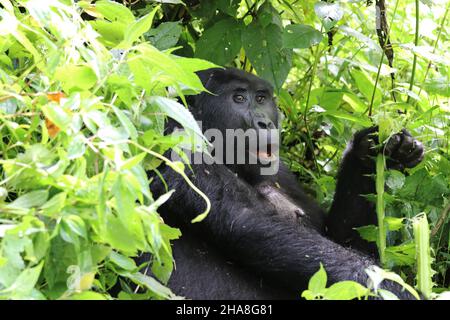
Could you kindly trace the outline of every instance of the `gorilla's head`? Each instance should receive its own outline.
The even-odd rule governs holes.
[[[278,149],[278,142],[279,112],[273,97],[273,87],[266,81],[252,74],[236,69],[225,69],[213,68],[198,73],[207,91],[195,96],[191,109],[196,119],[201,121],[204,133],[208,138],[208,131],[216,130],[222,134],[225,144],[230,145],[232,139],[236,144],[231,147],[236,153],[230,157],[230,149],[224,148],[223,154],[219,155],[227,165],[242,173],[244,169],[248,172],[250,168],[258,167],[278,160],[276,153]],[[237,148],[245,145],[244,162]],[[229,138],[233,133],[235,138]],[[216,139],[215,134],[212,140]]]

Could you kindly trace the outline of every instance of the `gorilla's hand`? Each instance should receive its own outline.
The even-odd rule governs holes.
[[[375,165],[374,158],[378,153],[383,152],[387,157],[387,168],[392,169],[401,170],[414,167],[421,162],[424,156],[424,148],[421,142],[417,140],[405,129],[391,137],[384,145],[380,146],[378,140],[378,127],[374,126],[360,131],[354,135],[352,150],[357,158],[362,162],[363,166],[369,169],[374,169]]]

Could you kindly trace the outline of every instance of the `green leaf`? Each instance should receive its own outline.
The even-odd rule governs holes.
[[[51,103],[47,105],[43,105],[41,108],[46,118],[50,120],[53,123],[60,129],[65,132],[68,129],[71,122],[71,119],[69,115],[59,104],[55,103]]]
[[[372,242],[373,242],[377,241],[378,235],[378,227],[377,227],[374,225],[367,225],[369,226],[364,226],[355,228],[361,237],[362,238],[367,241]]]
[[[404,174],[399,171],[395,170],[391,170],[387,172],[386,183],[389,188],[394,191],[398,190],[398,189],[402,188],[405,182],[405,178]]]
[[[115,47],[124,40],[124,34],[125,24],[118,22],[111,22],[100,20],[95,20],[89,22],[92,26],[101,36],[100,40],[106,45],[111,47]]]
[[[382,289],[378,289],[378,293],[384,301],[385,300],[399,300],[399,298],[393,293],[387,290]]]
[[[72,300],[108,300],[108,298],[103,294],[97,293],[99,292],[89,291],[83,291],[83,292],[72,294],[69,299]]]
[[[176,190],[170,190],[170,191],[160,196],[149,206],[149,210],[154,212],[163,204],[167,201],[169,200],[169,199],[175,191]]]
[[[18,198],[8,205],[8,207],[21,208],[28,209],[34,207],[38,207],[42,205],[47,201],[48,197],[48,191],[46,190],[36,190],[38,191],[33,191],[23,195]]]
[[[351,72],[351,74],[354,79],[355,84],[359,90],[363,95],[369,103],[371,101],[374,89],[374,83],[372,79],[364,72],[360,70],[354,69]],[[374,106],[378,106],[381,102],[382,98],[382,94],[379,88],[375,89]]]
[[[282,49],[283,44],[282,39],[283,32],[280,27],[274,24],[270,24],[263,28],[257,20],[242,30],[242,41],[245,51],[253,66],[256,70],[259,76],[265,79],[271,83],[278,92],[287,77],[291,67],[291,62],[292,50],[286,49]]]
[[[387,247],[385,251],[387,260],[391,266],[410,266],[414,265],[415,261],[415,248],[414,243],[407,243],[409,244],[404,244],[397,246],[393,246]]]
[[[70,160],[76,159],[81,157],[85,154],[86,148],[85,138],[84,137],[82,133],[79,133],[71,140],[67,148],[67,158]]]
[[[124,225],[119,218],[114,217],[113,215],[109,215],[108,218],[105,239],[111,246],[118,250],[119,250],[128,255],[136,255],[138,250],[141,249],[140,243],[136,239],[134,234],[129,230],[128,225]]]
[[[167,53],[161,52],[154,47],[148,44],[141,44],[136,47],[137,51],[141,54],[129,56],[128,64],[133,74],[134,74],[136,83],[151,92],[154,90],[155,75],[159,76],[157,79],[163,84],[168,86],[179,85],[181,84],[196,91],[205,90],[199,78],[194,74],[183,68],[183,66],[178,63],[178,58]]]
[[[121,168],[123,170],[128,170],[139,164],[144,159],[147,154],[148,153],[143,152],[133,157],[128,159],[122,163]]]
[[[310,278],[308,286],[308,290],[309,290],[315,294],[323,293],[325,291],[326,287],[327,279],[327,275],[325,269],[324,269],[322,264],[320,264],[320,267],[318,271]]]
[[[442,77],[441,78],[427,79],[425,83],[424,84],[424,88],[427,92],[437,94],[446,97],[450,97],[450,84],[448,78]]]
[[[297,24],[292,24],[285,27],[283,34],[283,48],[299,48],[301,49],[310,47],[316,45],[322,41],[323,37],[322,33],[317,30],[309,25]]]
[[[66,224],[71,231],[81,237],[87,239],[87,229],[83,219],[76,215],[69,215],[64,217],[62,221]]]
[[[366,296],[370,293],[370,290],[366,288],[360,284],[354,281],[343,281],[336,283],[329,287],[325,292],[324,299],[329,300],[347,300],[360,299]]]
[[[157,281],[153,278],[138,272],[136,273],[127,273],[123,275],[127,277],[137,284],[146,288],[147,288],[162,298],[168,299],[174,296],[170,289],[164,286]]]
[[[121,268],[125,270],[132,271],[136,271],[137,267],[133,259],[131,259],[121,254],[114,251],[111,251],[110,255],[109,256],[110,261],[112,262]]]
[[[152,97],[152,102],[156,104],[159,108],[171,118],[175,120],[179,123],[191,134],[191,138],[195,141],[199,139],[205,139],[202,132],[197,123],[195,119],[188,109],[179,103],[174,100],[162,97]]]
[[[180,36],[182,32],[182,27],[179,22],[162,22],[158,27],[147,32],[145,35],[152,44],[153,45],[160,50],[165,50],[175,46],[177,43]]]
[[[384,222],[388,228],[389,231],[395,231],[400,230],[403,226],[403,222],[405,219],[405,218],[387,217],[385,217]]]
[[[135,198],[132,192],[128,188],[123,175],[120,174],[117,179],[112,191],[115,197],[116,201],[116,205],[119,217],[124,225],[124,226],[128,226],[131,222],[133,218]]]
[[[111,106],[128,135],[130,136],[132,140],[136,140],[138,136],[137,130],[131,121],[125,114],[123,111],[118,108],[114,106]]]
[[[241,21],[235,19],[230,17],[224,19],[217,22],[209,28],[205,30],[203,34],[196,44],[196,51],[195,53],[196,57],[209,60],[220,65],[225,65],[231,62],[239,52],[242,44],[240,35],[244,27]]]
[[[194,73],[198,71],[207,69],[212,68],[216,68],[220,66],[205,60],[193,58],[187,58],[174,56],[176,63],[183,68],[186,72],[190,72]]]
[[[151,28],[151,27],[153,20],[155,14],[159,8],[160,7],[155,7],[150,13],[146,15],[134,22],[130,25],[127,28],[124,35],[124,41],[126,46],[128,46],[135,42],[140,37]]]
[[[368,118],[363,117],[355,115],[349,113],[344,111],[326,110],[324,113],[328,115],[332,116],[336,118],[343,119],[366,126],[370,126],[372,124]]]
[[[304,290],[301,295],[301,297],[307,300],[314,300],[316,297],[316,295],[310,291],[308,290]]]
[[[355,38],[366,45],[372,50],[374,50],[381,53],[381,49],[379,43],[373,40],[373,39],[366,35],[346,25],[342,25],[340,26],[339,27],[339,31],[343,34],[349,36],[351,36]]]
[[[41,206],[42,214],[48,216],[53,216],[61,213],[61,211],[65,205],[67,194],[66,192],[60,192],[51,198],[51,199]]]
[[[164,284],[167,285],[173,270],[173,260],[172,255],[168,253],[164,250],[160,250],[159,254],[158,255],[160,259],[161,260],[155,260],[152,265],[151,268],[152,272],[156,278]]]
[[[367,105],[357,96],[354,93],[350,92],[345,92],[342,98],[342,100],[348,104],[353,110],[359,113],[363,113],[367,109]]]
[[[44,262],[40,262],[37,266],[30,268],[25,269],[16,279],[12,286],[5,290],[13,290],[10,294],[10,299],[29,299],[41,273]]]
[[[97,77],[94,71],[89,66],[83,65],[64,65],[66,66],[58,67],[56,70],[55,78],[60,81],[63,88],[66,92],[78,91],[82,91],[87,90],[91,88],[95,85],[97,81]]]
[[[113,1],[96,1],[95,4],[95,9],[107,19],[112,22],[116,21],[120,22],[124,24],[129,24],[134,22],[135,18],[132,12],[125,6]]]
[[[98,137],[105,142],[113,144],[122,143],[129,138],[128,134],[127,133],[124,129],[120,128],[116,128],[112,126],[107,126],[100,128],[97,132]]]
[[[240,0],[214,0],[216,1],[212,1],[220,11],[232,17],[236,16],[236,12],[239,8]]]
[[[342,103],[342,99],[344,94],[344,91],[338,89],[332,88],[321,87],[311,90],[310,101],[308,107],[318,105],[326,110],[331,110],[340,112],[338,109]]]

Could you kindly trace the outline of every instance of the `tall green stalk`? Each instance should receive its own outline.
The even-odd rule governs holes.
[[[307,116],[308,109],[313,83],[316,73],[321,51],[320,50],[320,42],[317,46],[316,52],[314,58],[313,68],[311,73],[311,77],[308,89],[306,103],[303,114],[303,118],[305,126],[307,137],[307,142],[309,147],[311,148],[313,160],[315,167],[317,170],[319,178],[320,176],[320,170],[314,151],[314,147],[312,144],[312,140],[310,132],[308,127]],[[321,31],[322,33],[323,28],[322,26]]]
[[[415,38],[414,42],[415,46],[418,46],[419,38],[419,25],[420,21],[419,16],[420,10],[419,5],[420,1],[419,0],[415,0],[416,12],[416,17],[415,22],[416,20],[415,27]],[[412,91],[414,83],[415,74],[417,62],[417,56],[414,52],[413,54],[414,54],[412,70],[410,81],[409,91]],[[408,94],[407,103],[409,103],[411,98]]]
[[[376,208],[378,224],[378,246],[380,261],[383,267],[386,267],[385,248],[386,250],[386,233],[384,219],[385,221],[384,191],[385,181],[385,156],[381,153],[377,155],[376,162],[376,191],[377,195]]]
[[[432,277],[434,273],[431,267],[431,261],[432,261],[430,249],[430,235],[429,226],[426,215],[422,213],[413,219],[413,228],[416,250],[417,276],[416,274],[417,284],[417,289],[423,294],[425,298],[430,299],[432,295],[432,290],[433,284]]]

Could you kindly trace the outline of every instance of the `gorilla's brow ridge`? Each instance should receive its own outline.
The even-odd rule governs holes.
[[[214,90],[214,93],[218,95],[222,94],[228,91],[251,91],[257,93],[262,93],[268,96],[272,96],[272,90],[269,88],[263,83],[253,84],[248,81],[245,79],[234,79],[230,81],[225,85],[222,84],[219,90]]]

